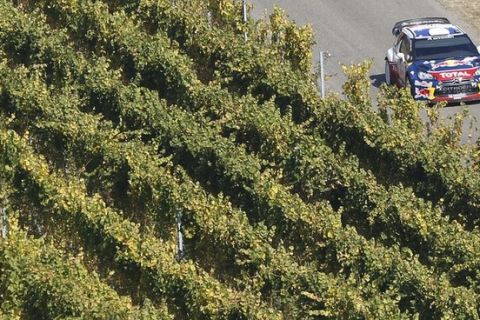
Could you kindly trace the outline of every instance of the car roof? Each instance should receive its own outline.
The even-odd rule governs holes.
[[[457,26],[450,23],[434,23],[432,24],[423,24],[411,26],[406,26],[401,30],[411,39],[431,39],[437,37],[451,37],[466,34],[463,30]]]

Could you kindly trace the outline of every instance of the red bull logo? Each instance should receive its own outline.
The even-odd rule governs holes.
[[[473,67],[472,61],[476,59],[476,57],[468,57],[461,60],[447,60],[432,64],[432,70],[435,70],[439,68],[446,67],[454,67],[468,65]]]
[[[436,69],[442,67],[453,67],[458,66],[464,64],[463,61],[455,60],[449,60],[445,61],[438,63],[434,65],[434,69]]]

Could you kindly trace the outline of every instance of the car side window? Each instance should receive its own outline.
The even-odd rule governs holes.
[[[406,35],[402,33],[399,37],[397,42],[396,45],[396,51],[399,53],[403,53],[405,57],[406,60],[409,61],[411,60],[411,48],[410,41]]]
[[[396,40],[394,46],[396,50],[396,52],[400,52],[400,46],[402,42],[402,41],[405,37],[406,36],[402,33]]]
[[[404,37],[401,42],[400,47],[400,52],[405,54],[406,55],[410,55],[410,42],[408,38],[406,37]]]

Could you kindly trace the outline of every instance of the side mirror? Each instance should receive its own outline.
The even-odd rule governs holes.
[[[477,46],[477,50],[480,56],[480,46]]]
[[[398,59],[402,61],[403,62],[407,61],[405,60],[405,56],[404,53],[398,53],[397,55]]]

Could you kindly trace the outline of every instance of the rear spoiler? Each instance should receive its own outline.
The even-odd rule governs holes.
[[[410,19],[400,21],[396,23],[395,24],[392,30],[392,35],[397,36],[401,31],[404,27],[411,26],[426,24],[446,24],[451,22],[446,18],[440,17],[428,17],[424,18]]]

